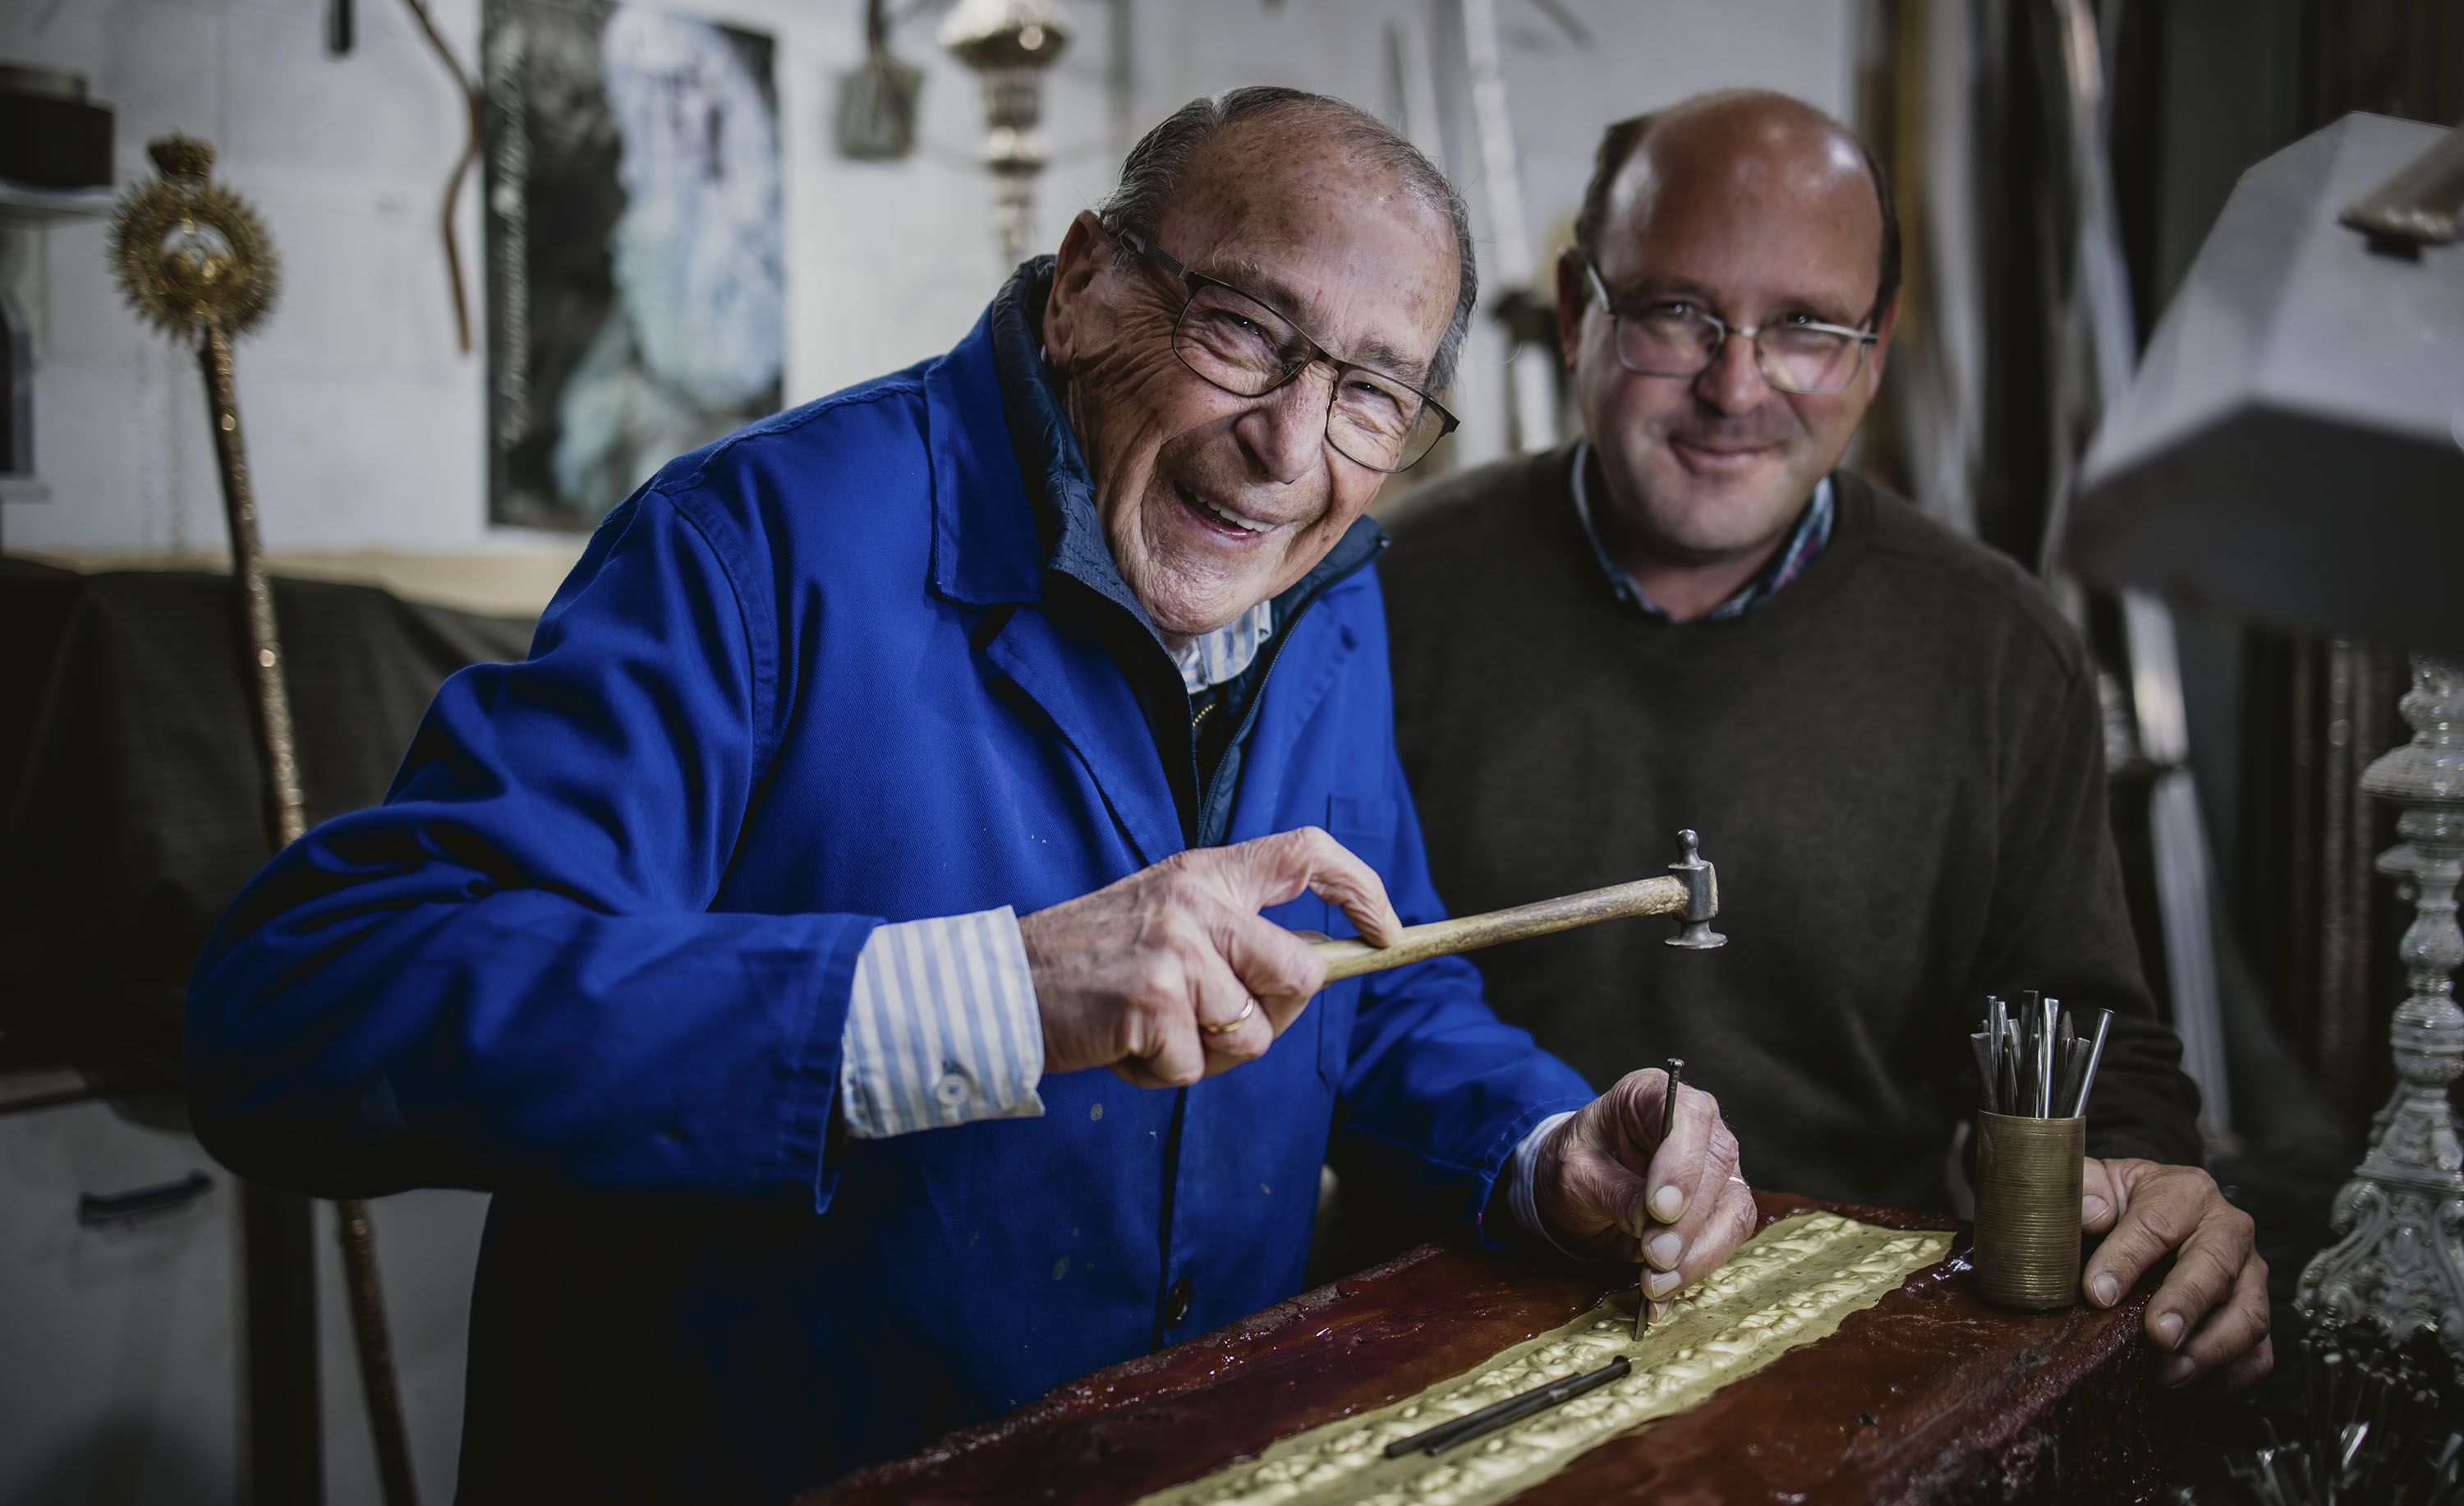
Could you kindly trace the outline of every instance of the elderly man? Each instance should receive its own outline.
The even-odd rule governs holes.
[[[1609,128],[1556,285],[1560,343],[1587,436],[1556,454],[1512,459],[1441,484],[1413,501],[1386,566],[1400,747],[1429,822],[1431,867],[1448,902],[1470,910],[1621,879],[1656,857],[1670,825],[1701,824],[1724,866],[1724,953],[1680,960],[1633,927],[1602,927],[1484,954],[1491,1003],[1587,1074],[1675,1051],[1718,1092],[1762,1182],[1815,1194],[1908,1207],[1947,1207],[1955,1126],[1978,1102],[1967,1039],[1991,994],[2037,989],[2117,1014],[2089,1113],[2084,1223],[2105,1236],[2082,1272],[2087,1300],[2109,1306],[2164,1255],[2179,1255],[2147,1314],[2165,1379],[2253,1380],[2270,1367],[2267,1294],[2249,1222],[2200,1169],[2195,1094],[2144,986],[2107,829],[2096,676],[2079,640],[2025,573],[1837,466],[1877,388],[1897,309],[1898,236],[1881,173],[1848,132],[1798,100],[1744,91],[1707,96]]]
[[[1258,88],[1186,106],[1131,152],[1116,194],[1003,288],[977,328],[947,356],[783,414],[670,464],[608,518],[542,619],[528,661],[469,670],[440,691],[384,807],[332,821],[279,856],[240,898],[198,967],[190,1003],[191,1104],[206,1142],[246,1174],[324,1194],[457,1185],[496,1192],[474,1295],[463,1500],[774,1496],[1023,1402],[1075,1374],[1209,1329],[1296,1291],[1331,1137],[1400,1196],[1485,1230],[1650,1264],[1659,1296],[1719,1263],[1752,1227],[1732,1137],[1692,1089],[1663,1144],[1659,1074],[1629,1075],[1602,1096],[1485,1008],[1471,967],[1447,959],[1326,989],[1316,955],[1287,929],[1350,922],[1374,940],[1439,913],[1394,748],[1371,498],[1453,424],[1438,405],[1475,292],[1462,202],[1412,147],[1349,105]]]

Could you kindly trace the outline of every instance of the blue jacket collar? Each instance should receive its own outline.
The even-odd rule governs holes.
[[[935,591],[954,601],[980,605],[1039,601],[1043,592],[1044,543],[1011,431],[993,331],[1005,315],[1023,321],[1021,283],[1028,267],[1008,282],[968,335],[924,371],[927,439],[935,514],[932,580]],[[1045,441],[1076,446],[1065,423]]]

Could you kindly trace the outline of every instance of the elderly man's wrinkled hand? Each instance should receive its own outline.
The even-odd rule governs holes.
[[[1536,1208],[1561,1246],[1582,1254],[1646,1265],[1644,1287],[1654,1301],[1664,1299],[1719,1267],[1756,1229],[1756,1207],[1740,1171],[1738,1141],[1722,1118],[1713,1096],[1689,1086],[1680,1087],[1676,1120],[1665,1142],[1660,1138],[1666,1073],[1654,1069],[1631,1073],[1554,1130],[1538,1158],[1532,1190]]]
[[[2088,1158],[2084,1168],[2082,1224],[2089,1232],[2106,1232],[2082,1272],[2082,1290],[2094,1306],[2112,1307],[2160,1260],[2171,1253],[2176,1261],[2147,1308],[2145,1331],[2166,1356],[2159,1376],[2169,1385],[2210,1376],[2225,1390],[2240,1389],[2270,1373],[2273,1363],[2266,1264],[2255,1250],[2255,1226],[2249,1216],[2229,1203],[2206,1170],[2140,1160]]]
[[[1319,829],[1306,828],[1222,848],[1187,851],[1089,895],[1025,916],[1020,923],[1036,990],[1047,1074],[1105,1066],[1140,1087],[1181,1087],[1262,1055],[1324,984],[1325,963],[1305,941],[1257,913],[1309,892],[1341,908],[1368,941],[1390,945],[1401,929],[1376,872]]]

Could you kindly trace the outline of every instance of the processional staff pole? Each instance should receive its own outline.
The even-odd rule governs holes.
[[[176,134],[153,142],[148,150],[162,175],[126,196],[114,222],[113,252],[124,293],[138,311],[173,338],[195,345],[203,372],[242,610],[244,656],[266,783],[269,833],[277,851],[305,832],[304,808],[285,673],[238,417],[233,378],[233,341],[260,321],[275,300],[279,266],[262,223],[246,202],[210,181],[211,146]],[[305,1199],[250,1184],[246,1185],[253,1495],[260,1500],[318,1500],[322,1489],[310,1208]],[[338,1234],[370,1422],[386,1506],[415,1506],[416,1495],[370,1226],[364,1202],[338,1203]]]

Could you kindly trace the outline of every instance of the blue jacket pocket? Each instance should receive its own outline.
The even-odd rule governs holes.
[[[1389,798],[1331,794],[1328,801],[1327,831],[1335,840],[1383,873],[1391,863],[1396,828],[1399,815],[1399,804]],[[1343,920],[1338,911],[1332,919]]]
[[[1326,829],[1335,840],[1385,877],[1391,866],[1399,805],[1384,797],[1330,794]],[[1363,986],[1356,980],[1329,986],[1309,1008],[1319,1021],[1319,1074],[1329,1088],[1339,1092],[1348,1066],[1352,1030]],[[1322,902],[1326,917],[1323,928],[1331,937],[1356,936],[1357,929],[1338,907]]]

